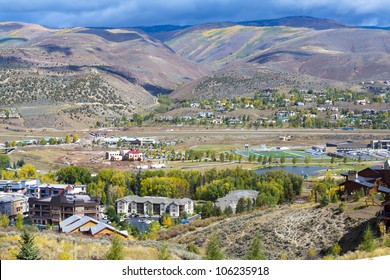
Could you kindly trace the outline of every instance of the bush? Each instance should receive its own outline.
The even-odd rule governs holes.
[[[159,249],[159,253],[158,256],[159,260],[167,260],[171,259],[171,257],[167,244],[163,243]]]
[[[388,235],[385,235],[383,241],[383,245],[386,247],[390,247],[390,234],[386,234]]]
[[[329,202],[329,197],[327,195],[323,195],[325,196],[321,197],[320,202],[321,207],[327,206],[328,205],[330,201]]]
[[[345,212],[345,204],[344,203],[340,203],[339,208],[338,206],[338,211],[340,214],[344,212]]]
[[[193,243],[189,243],[187,246],[187,251],[192,252],[196,254],[200,255],[200,252],[198,246]]]
[[[334,257],[338,256],[340,254],[341,250],[341,249],[340,245],[336,242],[337,243],[334,243],[332,247],[329,250],[329,254],[333,256]]]

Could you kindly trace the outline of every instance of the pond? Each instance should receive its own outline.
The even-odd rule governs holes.
[[[256,170],[256,173],[260,175],[268,171],[283,170],[287,172],[290,172],[295,174],[305,176],[303,175],[311,176],[315,176],[320,174],[320,171],[325,171],[329,169],[325,166],[275,166],[273,167],[267,167]]]

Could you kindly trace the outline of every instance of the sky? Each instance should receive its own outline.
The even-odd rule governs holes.
[[[390,26],[390,0],[11,0],[0,0],[0,21],[18,21],[39,24],[52,27],[74,27],[78,26],[99,27],[119,27],[146,26],[170,24],[175,25],[188,25],[201,23],[225,21],[244,21],[264,19],[272,19],[290,16],[309,16],[330,19],[353,25],[366,26]]]

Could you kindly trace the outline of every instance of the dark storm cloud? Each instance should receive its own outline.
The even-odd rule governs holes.
[[[191,24],[218,21],[241,21],[259,19],[279,18],[287,16],[304,15],[332,19],[355,25],[369,25],[390,26],[390,5],[388,0],[262,0],[134,0],[97,0],[93,1],[71,0],[18,0],[8,1],[0,0],[0,21],[23,21],[57,27],[80,26],[126,26],[172,24]]]

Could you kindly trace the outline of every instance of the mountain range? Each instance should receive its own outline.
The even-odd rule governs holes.
[[[330,20],[307,17],[290,17],[281,19],[250,21],[236,23],[230,22],[209,23],[190,26],[165,26],[122,28],[91,28],[83,27],[64,29],[50,28],[32,24],[13,22],[0,22],[0,102],[5,106],[40,108],[56,102],[59,112],[69,114],[69,103],[75,104],[90,112],[90,118],[112,115],[116,116],[151,110],[157,105],[156,96],[160,94],[169,94],[178,99],[217,97],[250,96],[259,90],[269,88],[300,88],[347,87],[359,81],[388,79],[390,75],[390,32],[385,28],[377,29],[352,26]],[[74,120],[62,118],[64,127],[71,125]]]

